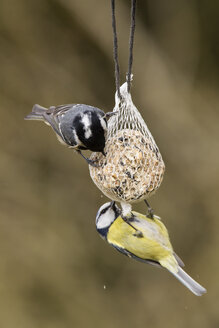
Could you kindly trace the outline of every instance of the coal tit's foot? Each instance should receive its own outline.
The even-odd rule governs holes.
[[[92,166],[98,168],[96,167],[100,167],[100,165],[94,163],[96,162],[92,160],[87,158],[87,157],[84,156],[80,150],[77,150],[78,153],[85,159],[88,164]]]

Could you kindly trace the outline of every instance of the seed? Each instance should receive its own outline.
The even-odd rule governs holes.
[[[91,159],[96,159],[97,164],[101,163],[102,167],[97,167],[89,166],[90,170],[90,174],[94,182],[103,193],[108,197],[114,200],[121,201],[134,202],[145,198],[159,187],[162,181],[165,168],[161,155],[158,150],[158,157],[157,155],[150,140],[144,136],[138,131],[125,129],[127,130],[120,130],[115,137],[110,138],[107,140],[105,149],[106,157],[103,156],[102,153],[92,153]]]

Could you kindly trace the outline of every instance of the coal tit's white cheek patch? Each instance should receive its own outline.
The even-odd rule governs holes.
[[[91,125],[91,116],[88,114],[84,114],[82,117],[81,121],[83,125],[85,134],[84,134],[86,139],[88,139],[92,136]]]

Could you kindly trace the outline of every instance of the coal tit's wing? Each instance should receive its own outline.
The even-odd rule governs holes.
[[[75,108],[79,105],[75,104],[63,104],[65,105],[53,106],[49,107],[48,111],[47,109],[47,114],[51,114],[55,116],[63,115],[64,114],[71,109]]]
[[[67,141],[65,137],[63,134],[61,127],[62,117],[65,117],[67,113],[75,107],[78,105],[72,104],[63,104],[65,105],[53,106],[49,107],[49,108],[44,114],[44,119],[50,124],[53,129],[58,135],[65,143],[69,144],[68,139]]]

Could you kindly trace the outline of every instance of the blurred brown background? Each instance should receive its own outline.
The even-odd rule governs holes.
[[[218,196],[219,179],[218,175],[219,71],[219,5],[218,1],[196,0],[138,1],[137,24],[134,53],[134,79],[132,91],[133,100],[141,112],[157,142],[165,161],[167,169],[162,186],[150,202],[167,226],[175,249],[186,264],[186,271],[207,288],[208,293],[200,298],[193,295],[166,272],[128,259],[118,253],[101,240],[95,230],[95,216],[98,208],[107,201],[91,181],[85,161],[72,151],[60,145],[51,129],[42,123],[23,121],[24,116],[30,112],[33,104],[37,103],[46,106],[68,103],[85,103],[110,111],[114,105],[114,69],[112,55],[112,41],[110,1],[92,0],[88,1],[72,0],[0,0],[0,106],[1,110],[0,131],[0,293],[0,327],[8,328],[115,327],[200,327],[219,327],[219,272],[218,257],[219,243]],[[127,68],[130,1],[120,0],[117,7],[119,42],[119,56],[123,83]],[[135,209],[142,212],[146,211],[145,204],[138,204]]]

